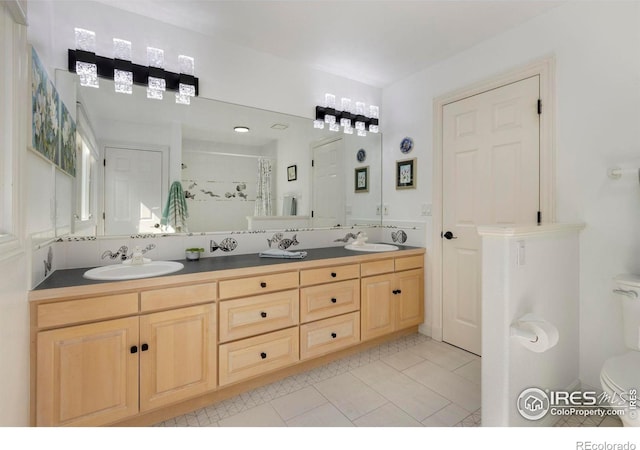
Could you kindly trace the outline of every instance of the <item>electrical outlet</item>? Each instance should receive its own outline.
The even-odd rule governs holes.
[[[383,212],[385,216],[388,215],[389,215],[389,206],[388,204],[384,204],[383,208]]]
[[[424,216],[431,216],[432,214],[432,204],[428,204],[426,203],[421,205],[421,215]]]
[[[525,241],[522,240],[517,242],[517,265],[520,266],[524,266],[526,262],[525,251]]]

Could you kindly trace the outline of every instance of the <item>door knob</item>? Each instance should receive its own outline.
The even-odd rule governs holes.
[[[452,231],[447,231],[440,235],[443,237],[447,239],[447,240],[456,239],[458,238],[452,234],[454,233],[450,232]]]
[[[160,224],[158,223],[157,223],[153,226],[156,228],[160,228]]]

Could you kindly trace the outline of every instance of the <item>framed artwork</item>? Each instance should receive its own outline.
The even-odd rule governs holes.
[[[411,159],[396,161],[396,189],[412,189],[416,187],[416,158]]]
[[[71,176],[75,177],[76,173],[76,123],[72,118],[66,106],[63,102],[60,102],[60,137],[61,141],[60,150],[60,168]]]
[[[364,167],[355,168],[355,193],[368,192],[368,170],[369,166]]]
[[[59,121],[59,96],[54,86],[42,64],[35,50],[32,47],[31,63],[32,129],[32,137],[31,148],[43,156],[54,164],[59,164],[60,155],[59,142],[59,132],[60,128]]]
[[[288,181],[293,181],[297,179],[297,165],[292,165],[287,167],[287,177]]]

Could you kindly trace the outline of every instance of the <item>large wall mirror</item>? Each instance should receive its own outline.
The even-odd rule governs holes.
[[[377,225],[381,224],[382,181],[381,135],[370,133],[365,137],[315,129],[311,119],[196,97],[187,105],[176,104],[174,94],[166,91],[163,100],[147,99],[145,88],[135,85],[133,95],[114,93],[113,82],[100,78],[100,89],[76,86],[78,135],[77,168],[73,197],[74,221],[72,235],[126,235],[156,233],[291,229],[362,225]],[[175,181],[180,182],[188,214],[184,228],[170,221],[163,225],[163,213]],[[247,127],[249,132],[240,133],[233,130],[237,127]]]

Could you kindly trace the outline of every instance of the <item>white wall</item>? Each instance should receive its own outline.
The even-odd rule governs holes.
[[[525,229],[503,230],[497,227],[489,227],[482,230],[482,309],[483,325],[482,348],[482,426],[550,426],[560,417],[548,415],[539,421],[532,422],[521,417],[515,405],[522,390],[532,387],[554,390],[574,389],[579,383],[579,264],[579,227],[550,225]],[[510,327],[526,314],[533,314],[555,326],[559,332],[558,344],[539,354],[522,346],[520,338],[510,337]],[[524,252],[521,261],[518,252]]]
[[[640,4],[636,2],[571,2],[391,86],[383,90],[384,168],[390,167],[400,158],[399,143],[403,136],[413,136],[416,147],[410,155],[418,157],[418,189],[414,192],[395,192],[391,171],[385,173],[383,198],[392,205],[391,219],[420,219],[420,204],[432,202],[431,174],[432,170],[433,98],[550,55],[556,57],[556,87],[557,93],[556,140],[557,220],[561,222],[586,222],[587,227],[581,235],[580,272],[581,303],[580,308],[581,332],[580,373],[582,382],[599,387],[599,371],[606,357],[624,351],[620,325],[620,307],[610,296],[611,278],[621,272],[640,272],[640,234],[636,231],[640,221],[639,186],[637,181],[610,181],[605,174],[609,166],[640,167],[640,88],[640,57]],[[427,246],[431,246],[431,232],[426,236]]]

